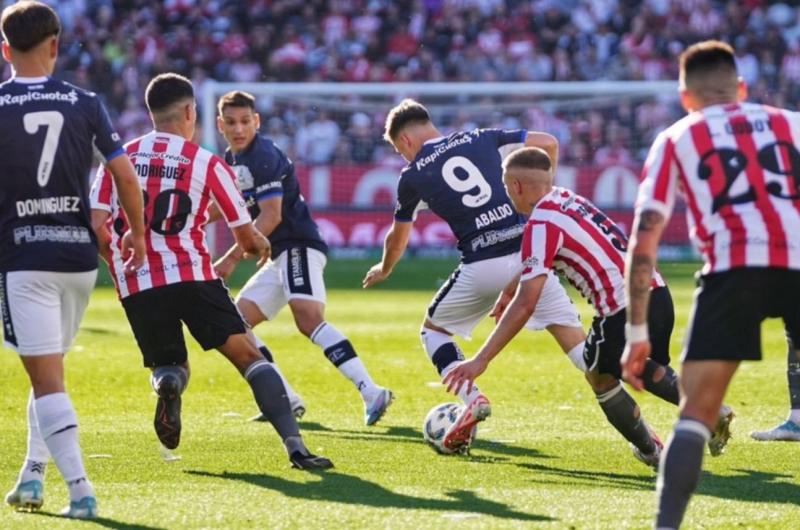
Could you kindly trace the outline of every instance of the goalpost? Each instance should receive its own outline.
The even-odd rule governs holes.
[[[524,128],[552,133],[561,141],[561,158],[556,181],[591,199],[627,229],[630,223],[639,174],[647,148],[660,130],[681,116],[676,81],[481,83],[222,83],[210,80],[202,85],[201,104],[202,144],[220,154],[226,145],[216,130],[216,102],[222,94],[236,89],[254,94],[262,121],[261,132],[273,138],[292,158],[306,198],[326,240],[340,254],[357,254],[379,247],[391,221],[397,175],[405,162],[381,139],[386,112],[404,97],[413,97],[425,104],[442,133],[475,127]],[[411,247],[432,254],[453,248],[453,237],[447,225],[431,215],[421,215],[412,234]],[[683,214],[676,214],[666,233],[667,257],[682,258],[691,255]],[[231,240],[220,230],[214,250],[218,252]]]

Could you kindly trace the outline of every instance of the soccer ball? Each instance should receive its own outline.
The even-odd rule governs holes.
[[[456,421],[464,406],[457,403],[445,403],[436,406],[430,410],[425,419],[423,426],[423,436],[427,444],[436,452],[442,454],[453,454],[454,451],[446,449],[443,444],[444,437],[448,430]]]

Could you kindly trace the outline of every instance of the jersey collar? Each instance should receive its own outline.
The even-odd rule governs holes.
[[[38,77],[18,77],[16,76],[11,78],[11,81],[22,84],[38,84],[46,82],[50,79],[46,76]]]

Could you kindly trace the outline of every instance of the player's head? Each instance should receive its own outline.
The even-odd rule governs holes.
[[[553,184],[552,161],[545,150],[535,147],[525,147],[511,153],[503,162],[503,181],[508,195],[517,211],[529,216],[535,204],[545,195],[551,191]]]
[[[189,140],[193,137],[197,117],[196,105],[192,83],[186,77],[173,73],[165,73],[157,76],[150,81],[145,92],[145,100],[156,130],[175,133]]]
[[[385,125],[384,139],[392,145],[398,153],[402,155],[409,162],[415,158],[425,141],[441,135],[432,123],[428,110],[420,103],[412,99],[404,99],[388,113]]]
[[[255,108],[255,97],[251,94],[241,91],[233,91],[227,93],[220,98],[218,104],[217,126],[219,131],[225,138],[233,153],[239,153],[248,147],[255,137],[260,127],[260,117]]]
[[[687,112],[692,112],[711,105],[733,103],[747,99],[747,89],[743,80],[738,76],[733,48],[724,42],[713,40],[709,40],[694,44],[685,50],[680,57],[679,83],[682,104]]]
[[[15,71],[23,70],[23,75],[29,75],[25,72],[31,69],[39,70],[48,75],[53,73],[58,53],[58,39],[61,29],[60,21],[55,11],[43,2],[25,0],[11,5],[4,9],[0,18],[0,27],[2,31],[3,40],[2,49],[3,57],[14,66]]]

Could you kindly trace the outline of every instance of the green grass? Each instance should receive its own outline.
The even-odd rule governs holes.
[[[362,407],[356,391],[324,359],[321,353],[295,330],[288,312],[256,330],[274,351],[283,371],[307,402],[308,412],[301,425],[309,447],[335,460],[335,471],[319,475],[290,470],[283,450],[270,426],[245,421],[255,410],[249,388],[221,356],[189,344],[194,376],[184,398],[184,430],[179,463],[161,461],[151,423],[155,399],[121,308],[110,289],[100,287],[94,295],[75,346],[67,361],[67,384],[81,421],[81,440],[89,473],[98,493],[102,519],[95,523],[75,523],[49,517],[64,505],[67,493],[54,465],[48,467],[45,510],[37,516],[0,509],[0,528],[124,527],[169,528],[427,528],[453,524],[479,528],[648,528],[654,506],[655,473],[635,460],[623,439],[607,424],[588,387],[546,333],[522,333],[479,381],[495,406],[493,417],[482,427],[470,457],[439,457],[423,444],[419,427],[428,409],[451,399],[442,389],[418,341],[419,321],[438,283],[446,277],[452,263],[406,262],[383,290],[363,291],[357,288],[369,262],[331,262],[328,319],[350,336],[376,381],[395,390],[398,399],[377,427],[364,428]],[[743,364],[727,398],[737,412],[732,443],[722,458],[706,458],[704,474],[686,520],[686,528],[791,528],[800,520],[797,446],[788,443],[760,444],[749,440],[748,431],[774,426],[786,414],[785,346],[778,322],[768,322],[764,332],[765,362]],[[25,411],[28,383],[16,355],[4,350],[0,360],[3,390],[0,407],[0,485],[10,489],[25,451]],[[691,265],[663,266],[671,282],[678,318],[671,351],[678,356],[692,297]],[[674,408],[647,395],[636,394],[644,414],[664,438],[675,419]],[[463,348],[472,354],[492,329],[487,320]],[[585,324],[592,312],[579,302]],[[393,290],[397,285],[418,290]]]

